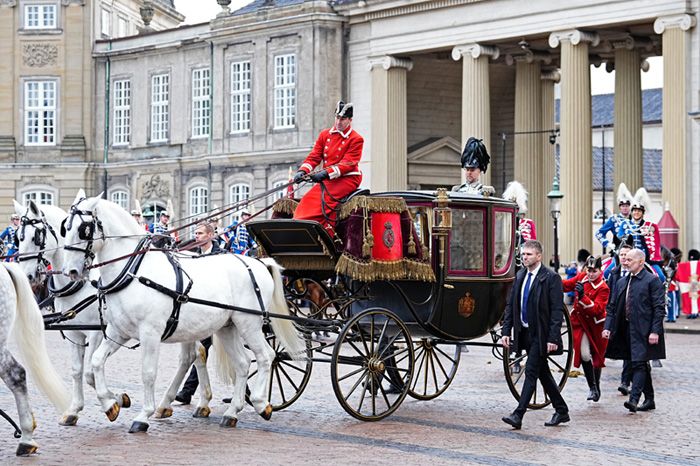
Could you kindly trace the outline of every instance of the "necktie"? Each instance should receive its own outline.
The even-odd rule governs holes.
[[[527,278],[523,292],[521,310],[521,319],[524,324],[528,324],[527,315],[527,306],[529,295],[530,287],[531,283],[532,273],[528,273]]]
[[[628,282],[626,293],[625,302],[625,310],[626,320],[629,321],[631,316],[631,302],[629,298],[631,284],[633,277],[634,276],[630,276]]]

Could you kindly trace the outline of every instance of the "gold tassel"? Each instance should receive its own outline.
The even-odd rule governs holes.
[[[362,253],[363,254],[363,258],[367,258],[371,256],[373,245],[374,247],[374,239],[373,235],[370,230],[368,230],[363,242]]]
[[[412,230],[409,234],[408,249],[408,254],[414,256],[415,256],[417,252],[416,249],[416,244],[413,237]]]

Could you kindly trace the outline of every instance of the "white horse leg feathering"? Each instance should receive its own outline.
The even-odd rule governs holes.
[[[165,343],[195,342],[214,334],[215,348],[222,346],[230,361],[217,360],[221,364],[233,364],[237,377],[234,403],[227,412],[232,420],[239,410],[239,401],[244,399],[250,356],[244,357],[243,341],[254,351],[261,377],[255,387],[251,387],[251,397],[256,411],[265,418],[270,418],[271,406],[267,397],[272,357],[262,330],[263,316],[225,309],[225,306],[236,306],[243,309],[260,310],[260,305],[243,260],[251,270],[259,287],[265,311],[290,316],[285,300],[279,265],[268,259],[265,264],[247,257],[237,258],[227,253],[196,258],[185,255],[178,258],[181,267],[193,283],[188,296],[222,305],[222,307],[195,303],[183,299],[180,310],[178,326]],[[108,325],[108,338],[117,332],[109,332],[112,327],[119,329],[122,338],[138,339],[144,348],[143,373],[145,396],[144,408],[132,425],[132,431],[144,432],[148,427],[148,419],[154,410],[153,389],[157,366],[158,346],[173,309],[173,297],[134,280],[127,283],[122,291],[105,294],[106,310],[104,317]],[[75,249],[64,250],[64,272],[76,278],[84,275],[92,253],[100,263],[135,253],[144,232],[128,213],[115,204],[96,197],[87,199],[77,198],[66,223],[66,244],[75,245]],[[153,282],[175,291],[175,273],[165,254],[155,251],[145,253],[139,269],[133,274]],[[273,318],[271,326],[277,338],[292,357],[304,357],[306,353],[305,343],[290,320]],[[126,259],[99,267],[103,282],[109,284],[117,282],[124,276],[127,281],[131,278],[125,271]],[[116,348],[114,343],[106,350],[106,340],[93,356],[97,389],[103,395],[98,368]],[[232,323],[236,328],[235,333],[227,330]],[[103,408],[109,408],[109,404],[103,401]]]

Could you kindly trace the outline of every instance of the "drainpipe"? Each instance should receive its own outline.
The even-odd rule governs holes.
[[[213,61],[214,57],[214,47],[213,42],[210,41],[209,45],[210,47],[210,84],[209,82],[210,90],[210,96],[209,100],[210,108],[210,126],[208,140],[208,155],[212,156],[213,144],[213,137],[214,117],[213,119],[214,111],[213,107],[214,103],[214,84],[213,86],[214,78],[213,80],[214,71],[213,67],[214,65]]]
[[[105,100],[104,104],[105,108],[104,119],[104,130],[103,153],[103,162],[104,166],[103,179],[103,198],[107,200],[108,180],[108,173],[107,169],[109,148],[110,120],[110,93],[111,71],[111,60],[109,56],[107,56],[105,67]],[[112,50],[112,42],[110,41],[108,46],[108,50]]]

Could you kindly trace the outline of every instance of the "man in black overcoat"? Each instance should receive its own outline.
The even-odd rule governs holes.
[[[621,279],[623,279],[629,275],[628,264],[626,258],[627,254],[632,248],[632,246],[624,242],[617,248],[618,264],[609,274],[607,280],[611,298],[615,288],[616,283]],[[618,391],[627,397],[630,393],[629,389],[631,382],[632,375],[629,360],[624,360],[620,384],[618,387]],[[611,304],[614,301],[610,298],[606,307],[606,313],[608,312],[607,309]]]
[[[649,362],[653,359],[665,359],[665,348],[663,330],[663,320],[665,316],[665,291],[663,285],[655,274],[651,273],[644,267],[645,259],[644,251],[633,249],[627,253],[627,258],[630,275],[617,281],[610,298],[603,337],[610,339],[605,356],[612,359],[630,360],[632,371],[632,386],[629,400],[623,404],[630,412],[655,410],[654,393]],[[645,396],[644,404],[638,405],[642,392]]]
[[[525,378],[518,406],[513,413],[501,420],[519,430],[522,424],[522,419],[539,380],[556,411],[551,420],[545,423],[545,426],[553,426],[570,421],[569,410],[550,371],[547,360],[548,354],[560,354],[563,348],[561,330],[564,309],[562,283],[560,276],[552,270],[542,266],[542,246],[537,240],[531,240],[524,243],[521,248],[523,268],[518,271],[514,285],[507,301],[502,332],[501,344],[506,347],[512,344],[512,350],[517,353],[521,350],[527,351],[528,356],[525,368]],[[513,335],[511,342],[511,330]]]

